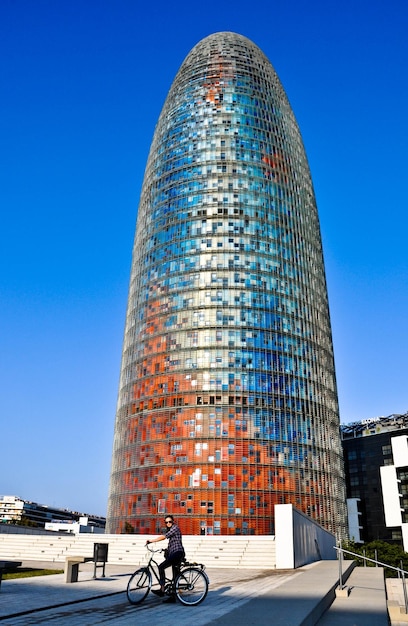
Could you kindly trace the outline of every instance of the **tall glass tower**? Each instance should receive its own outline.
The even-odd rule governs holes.
[[[269,534],[274,532],[274,503],[291,503],[330,530],[342,533],[345,525],[343,471],[332,341],[319,222],[311,178],[301,136],[287,97],[271,64],[259,48],[243,36],[223,31],[199,41],[183,62],[168,95],[156,127],[143,182],[133,254],[114,440],[107,532],[160,532],[165,514],[174,514],[185,534]]]

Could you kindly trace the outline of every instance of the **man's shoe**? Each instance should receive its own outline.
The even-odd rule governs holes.
[[[151,590],[153,594],[157,596],[162,597],[165,595],[163,591],[161,589],[157,590],[151,589],[153,590]]]
[[[172,595],[170,596],[164,600],[163,599],[163,603],[175,603],[176,601],[176,600],[175,596]]]

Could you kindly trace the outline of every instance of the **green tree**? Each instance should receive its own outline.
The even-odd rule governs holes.
[[[14,523],[14,525],[30,527],[37,527],[40,525],[39,524],[31,520],[25,516],[22,516],[20,520],[16,520],[12,523]]]
[[[408,553],[404,551],[400,545],[394,544],[379,540],[376,540],[365,544],[356,544],[352,542],[343,543],[342,548],[366,558],[375,560],[390,566],[402,569],[408,573]],[[385,568],[385,576],[389,578],[398,576],[398,572],[389,568]],[[364,558],[356,558],[358,566],[364,566]],[[366,560],[366,567],[375,567],[375,563]],[[346,554],[345,558],[354,558]]]

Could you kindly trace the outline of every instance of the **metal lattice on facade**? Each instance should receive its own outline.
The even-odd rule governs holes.
[[[184,61],[172,85],[156,127],[143,182],[133,254],[114,441],[107,532],[155,532],[162,527],[163,514],[174,513],[184,533],[243,534],[272,534],[274,503],[292,503],[331,531],[345,532],[345,497],[332,341],[319,222],[310,173],[299,129],[281,83],[267,58],[249,39],[233,33],[216,33],[197,44]]]

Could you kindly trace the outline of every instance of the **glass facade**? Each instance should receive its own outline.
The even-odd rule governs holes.
[[[272,534],[275,503],[291,503],[334,532],[345,528],[344,484],[331,330],[319,222],[308,164],[297,123],[276,73],[262,51],[245,37],[232,33],[216,33],[198,43],[184,61],[172,85],[156,127],[143,181],[133,254],[114,441],[107,532],[156,532],[162,529],[163,514],[174,514],[185,534]]]

